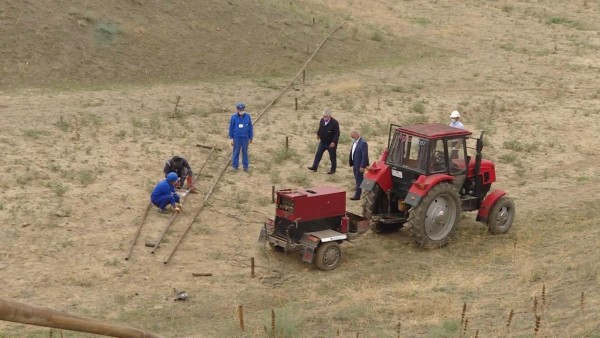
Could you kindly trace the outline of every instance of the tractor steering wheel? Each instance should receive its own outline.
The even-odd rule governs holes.
[[[444,169],[446,165],[446,161],[444,153],[441,151],[436,151],[434,159],[435,167],[438,170]]]

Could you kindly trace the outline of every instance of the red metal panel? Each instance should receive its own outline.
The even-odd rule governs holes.
[[[319,187],[310,189],[288,190],[278,191],[277,206],[276,215],[292,221],[296,221],[303,222],[323,218],[345,215],[345,210],[346,192],[341,189],[333,187]],[[293,201],[292,207],[285,201]],[[282,205],[288,209],[283,211]]]
[[[430,139],[434,139],[450,137],[459,137],[468,136],[472,134],[470,131],[458,128],[454,128],[444,124],[435,123],[433,124],[420,124],[404,127],[397,128],[402,132],[407,134]]]
[[[482,159],[481,162],[480,172],[480,176],[485,177],[484,173],[488,173],[488,179],[481,182],[484,184],[492,183],[496,181],[495,166],[494,162],[488,160]],[[472,158],[469,163],[468,170],[468,177],[473,177],[474,175],[475,160],[476,159]]]
[[[373,163],[367,170],[364,175],[364,179],[365,178],[376,182],[384,192],[388,191],[392,189],[392,181],[391,170],[389,166],[382,161],[378,161]]]
[[[499,198],[507,194],[504,190],[498,189],[496,190],[495,190],[486,197],[483,201],[478,212],[477,219],[477,220],[481,220],[483,222],[487,221],[488,216],[491,208]]]
[[[409,194],[412,194],[423,197],[436,185],[441,182],[446,181],[454,181],[455,177],[445,174],[434,174],[429,176],[422,175],[414,182],[409,191]]]

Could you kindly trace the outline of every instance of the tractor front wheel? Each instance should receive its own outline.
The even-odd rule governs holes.
[[[342,254],[340,245],[336,242],[326,242],[328,243],[323,243],[317,248],[315,260],[315,265],[320,269],[326,271],[332,270],[337,268],[341,263]]]
[[[493,234],[502,234],[507,233],[513,222],[515,215],[515,206],[514,201],[510,198],[506,196],[502,196],[493,206],[488,216],[487,224],[489,231]]]
[[[440,247],[447,245],[458,227],[461,211],[461,206],[459,196],[454,190],[454,185],[447,183],[439,183],[430,190],[423,198],[417,206],[411,209],[408,221],[412,238],[419,246],[427,248]]]

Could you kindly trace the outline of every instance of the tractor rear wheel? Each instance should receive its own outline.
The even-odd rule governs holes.
[[[388,209],[388,203],[389,205],[388,197],[377,184],[375,184],[372,191],[365,192],[364,196],[363,211],[363,217],[369,220],[371,230],[376,233],[387,233],[395,231],[401,228],[402,224],[395,223],[391,224],[387,224],[379,221],[375,218],[377,214],[386,213]]]
[[[448,183],[439,183],[430,190],[423,198],[417,206],[411,209],[408,221],[410,225],[410,232],[413,239],[419,246],[427,248],[441,247],[447,245],[458,227],[461,211],[461,206],[459,196],[455,191],[453,185]]]
[[[315,260],[315,265],[320,269],[326,271],[332,270],[338,267],[341,263],[342,254],[340,246],[337,242],[326,242],[328,243],[323,243],[317,248]]]
[[[488,216],[487,224],[489,231],[493,234],[503,234],[507,232],[510,228],[514,219],[515,215],[515,206],[514,202],[511,198],[506,196],[502,196],[492,207]]]

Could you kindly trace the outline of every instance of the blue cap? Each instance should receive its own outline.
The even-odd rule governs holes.
[[[239,103],[236,105],[236,109],[241,110],[245,109],[246,107],[247,106],[243,103]]]
[[[178,176],[177,173],[173,172],[170,172],[167,176],[167,181],[170,182],[176,182],[178,180]]]

